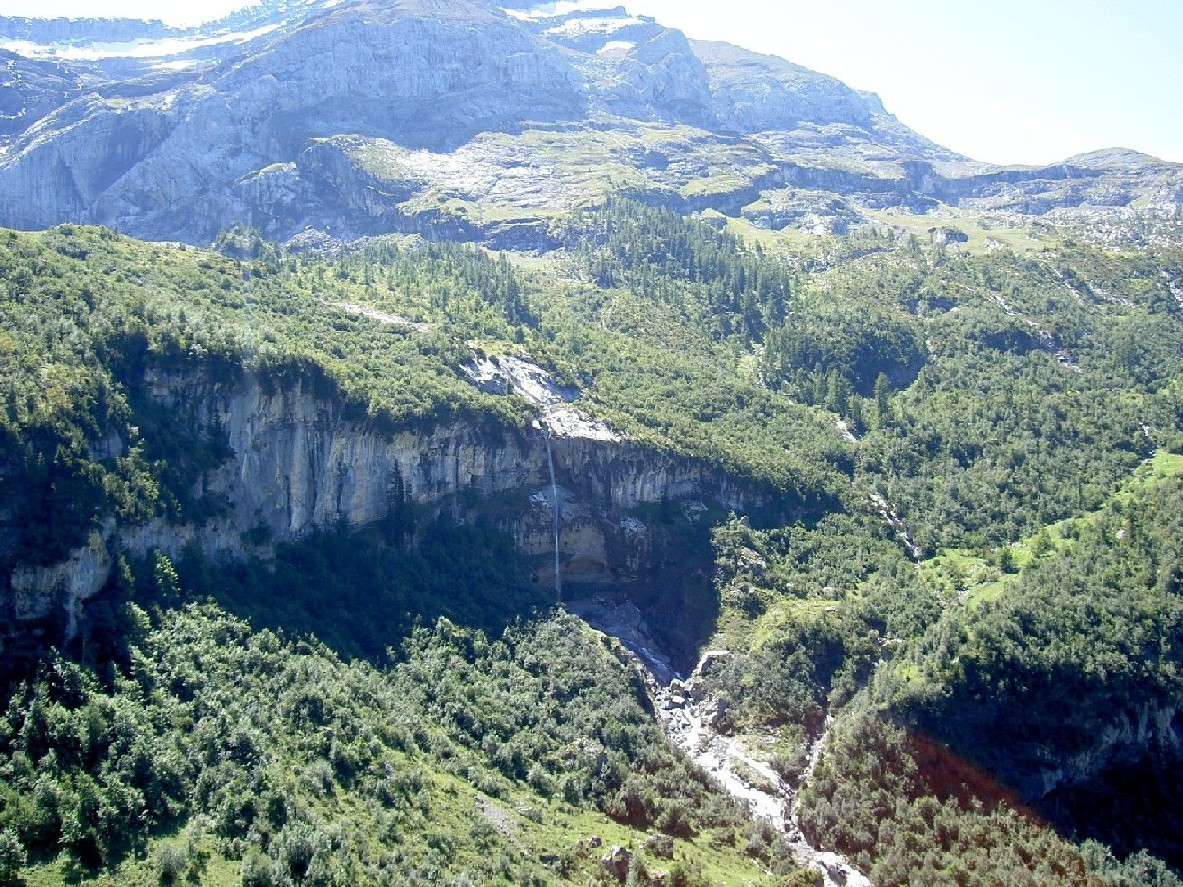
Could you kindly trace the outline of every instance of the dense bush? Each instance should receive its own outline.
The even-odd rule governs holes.
[[[956,786],[950,792],[938,780],[954,775],[970,778],[968,768],[961,773],[946,773],[956,762],[943,761],[930,773],[920,763],[905,731],[871,712],[855,712],[832,733],[823,758],[801,799],[801,822],[806,834],[821,845],[840,848],[878,885],[930,884],[935,885],[961,885],[982,883],[1037,883],[1043,885],[1101,885],[1106,882],[1090,872],[1076,849],[996,795],[986,808],[979,796],[988,795],[987,786]]]
[[[33,679],[15,690],[0,721],[0,861],[9,877],[23,864],[25,849],[36,858],[64,850],[85,867],[111,866],[144,846],[159,828],[203,821],[218,853],[241,860],[244,882],[345,884],[407,879],[408,883],[466,873],[478,883],[534,883],[544,879],[533,856],[520,854],[521,841],[539,841],[538,854],[564,827],[565,820],[598,809],[634,828],[690,837],[705,828],[741,828],[744,818],[701,773],[666,745],[659,727],[645,708],[643,686],[615,648],[568,615],[515,626],[495,640],[443,620],[432,629],[417,628],[388,671],[360,662],[348,666],[319,642],[286,642],[270,631],[252,633],[245,624],[210,605],[160,612],[159,622],[131,650],[131,666],[107,687],[81,666],[56,657]],[[508,837],[497,829],[470,829],[473,792],[490,797],[489,804],[547,809],[546,818],[563,827],[527,838],[523,826]],[[164,883],[183,880],[190,868],[189,851],[173,841],[155,846],[153,868]],[[500,812],[503,822],[517,821],[518,813]]]
[[[157,516],[199,525],[227,505],[198,493],[200,476],[230,456],[221,434],[157,399],[151,379],[181,373],[225,393],[249,377],[269,389],[297,383],[335,401],[349,418],[388,431],[462,416],[523,426],[532,409],[520,398],[479,393],[457,369],[476,353],[525,353],[583,392],[578,405],[641,443],[723,467],[768,507],[715,529],[720,641],[735,653],[708,681],[737,728],[770,729],[798,744],[779,763],[799,777],[805,744],[869,682],[875,701],[919,733],[870,715],[839,731],[804,808],[813,834],[848,850],[882,882],[1086,878],[1075,855],[983,782],[978,800],[933,781],[924,744],[933,736],[1021,788],[1038,748],[1068,758],[1119,718],[1178,705],[1180,484],[1159,478],[1142,491],[1135,470],[1149,456],[1183,449],[1183,322],[1169,282],[1180,275],[1178,249],[1124,253],[1068,243],[1026,254],[927,252],[874,231],[784,252],[664,211],[617,199],[566,222],[566,251],[543,257],[493,256],[476,248],[383,239],[333,257],[292,256],[235,234],[224,245],[241,258],[136,243],[101,228],[0,235],[0,512],[0,568],[57,562],[110,517],[129,525]],[[468,880],[532,883],[548,874],[456,798],[469,789],[534,812],[521,823],[599,811],[626,825],[736,845],[736,812],[664,744],[627,669],[570,618],[515,625],[540,599],[514,572],[506,538],[484,526],[434,528],[415,551],[404,550],[410,513],[364,535],[328,532],[278,548],[274,561],[211,566],[193,548],[174,565],[161,555],[117,572],[83,615],[80,664],[52,656],[11,686],[0,738],[0,875],[62,849],[80,865],[106,865],[151,848],[159,879],[188,877],[200,852],[153,842],[155,831],[208,823],[187,847],[212,840],[250,883]],[[1136,776],[1155,793],[1125,797],[1127,832],[1095,830],[1087,791],[1047,799],[1064,825],[1132,850],[1142,842],[1176,860],[1178,827],[1169,811],[1179,790],[1159,760]],[[1122,863],[1097,851],[1088,865],[1115,883],[1137,877],[1138,858]],[[777,854],[758,829],[737,843],[770,869]],[[321,642],[247,631],[239,618]],[[379,671],[385,649],[410,637],[396,664]],[[236,616],[205,607],[171,610],[208,595]],[[587,853],[568,852],[574,872],[587,876]],[[1110,768],[1108,789],[1129,774]]]

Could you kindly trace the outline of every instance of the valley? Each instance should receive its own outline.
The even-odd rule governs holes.
[[[909,130],[874,96],[783,60],[696,40],[625,10],[457,0],[267,2],[205,26],[0,18],[0,679],[0,883],[861,885],[1034,883],[1170,887],[1179,883],[1183,744],[1183,299],[1183,166],[1115,148],[1039,168],[997,168],[962,157]]]

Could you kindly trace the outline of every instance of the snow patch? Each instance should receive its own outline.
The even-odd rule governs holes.
[[[576,38],[591,35],[606,35],[613,34],[629,26],[643,24],[642,20],[632,17],[621,17],[619,18],[576,18],[570,19],[557,26],[547,29],[544,33],[548,36],[553,36],[567,38]]]
[[[194,60],[177,60],[175,61],[163,62],[153,66],[156,70],[169,71],[181,71],[197,67],[200,63]]]
[[[608,41],[605,45],[598,50],[597,54],[602,56],[615,57],[626,55],[636,48],[636,44],[628,41]]]
[[[560,2],[541,3],[526,10],[503,8],[503,12],[513,18],[524,21],[535,21],[578,13],[608,10],[617,8],[619,4],[615,2],[606,2],[606,0],[560,0]]]
[[[95,61],[108,58],[163,58],[184,54],[198,48],[231,43],[245,43],[270,33],[282,27],[284,23],[272,23],[250,31],[229,33],[203,37],[179,37],[156,40],[138,40],[120,43],[96,43],[80,45],[54,44],[43,45],[25,41],[10,41],[0,42],[0,48],[30,58],[55,58],[74,61]]]

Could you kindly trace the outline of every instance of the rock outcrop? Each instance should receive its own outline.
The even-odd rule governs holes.
[[[81,88],[79,75],[64,66],[53,62],[28,59],[15,53],[0,49],[0,157],[4,141],[18,135],[34,123],[79,94]]]
[[[703,505],[738,510],[768,502],[772,492],[736,481],[710,464],[644,448],[589,422],[570,423],[573,407],[563,404],[542,418],[548,427],[510,427],[490,418],[421,421],[391,428],[356,417],[341,397],[318,392],[304,380],[276,388],[248,376],[231,383],[216,381],[204,372],[171,373],[155,370],[143,380],[152,401],[171,410],[177,425],[196,437],[217,434],[234,455],[198,479],[193,495],[222,503],[215,516],[201,522],[174,523],[161,518],[134,527],[109,521],[63,563],[43,568],[18,568],[8,580],[1,611],[10,625],[0,635],[14,636],[38,630],[61,639],[73,635],[86,602],[104,588],[119,553],[142,558],[155,548],[177,558],[187,545],[197,544],[211,559],[239,558],[251,551],[266,554],[270,545],[342,524],[356,527],[380,521],[395,507],[414,504],[422,513],[491,521],[512,535],[522,556],[535,559],[540,583],[554,582],[554,507],[559,507],[559,568],[566,584],[622,587],[651,577],[663,568],[653,557],[673,561],[661,529],[637,510],[660,508],[656,522],[694,524]],[[667,635],[688,645],[672,624]],[[666,589],[665,596],[681,594],[681,588]]]
[[[1020,744],[1014,751],[1017,760],[1026,765],[1019,773],[1022,780],[1018,786],[1026,797],[1041,801],[1089,784],[1105,772],[1138,765],[1150,756],[1183,762],[1183,699],[1176,698],[1156,704],[1146,703],[1134,709],[1112,712],[1097,712],[1091,721],[1064,724],[1064,732],[1080,737],[1074,752],[1065,756],[1063,748],[1044,747],[1033,743]]]
[[[902,207],[921,212],[943,203],[1016,213],[1179,205],[1183,188],[1182,168],[1128,152],[1107,151],[1039,169],[1002,169],[974,164],[907,129],[874,96],[788,62],[721,43],[698,42],[622,7],[596,11],[519,3],[506,10],[490,0],[272,0],[200,28],[171,31],[156,24],[0,20],[0,104],[0,225],[34,229],[68,221],[107,224],[142,238],[206,244],[234,225],[254,226],[281,242],[311,228],[343,241],[387,232],[416,232],[527,249],[549,249],[546,217],[612,188],[689,211],[715,210],[731,216],[785,186],[838,193],[870,208]],[[846,213],[809,222],[809,230],[839,230],[850,221]],[[413,153],[405,168],[396,154]]]
[[[70,219],[109,223],[145,237],[206,242],[228,223],[246,221],[245,193],[235,183],[298,157],[311,140],[346,132],[388,138],[403,145],[444,147],[461,143],[480,131],[518,125],[524,120],[547,121],[583,118],[586,107],[583,84],[564,54],[480,3],[401,3],[391,4],[350,3],[286,32],[237,58],[230,56],[198,82],[132,100],[95,93],[72,101],[21,134],[0,163],[0,221],[16,227],[41,227]]]

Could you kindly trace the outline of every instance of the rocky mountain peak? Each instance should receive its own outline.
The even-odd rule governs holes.
[[[0,224],[32,229],[70,220],[108,224],[145,238],[207,243],[222,229],[248,224],[284,240],[309,227],[343,238],[401,230],[494,241],[511,227],[515,244],[539,246],[547,212],[560,212],[619,186],[663,204],[734,215],[746,207],[819,204],[779,190],[785,185],[840,194],[874,206],[929,207],[937,202],[987,199],[994,206],[1037,212],[1097,199],[1134,201],[1152,184],[1156,203],[1183,192],[1179,170],[1127,153],[1103,152],[1040,171],[991,171],[927,140],[894,118],[876,97],[788,61],[721,43],[688,40],[683,33],[619,5],[498,0],[267,0],[206,25],[185,29],[122,21],[0,19]],[[1109,178],[1136,175],[1136,187],[1112,187]],[[1080,181],[1104,178],[1104,187],[1081,190]],[[844,204],[842,226],[859,215]],[[755,208],[753,219],[780,217]]]

